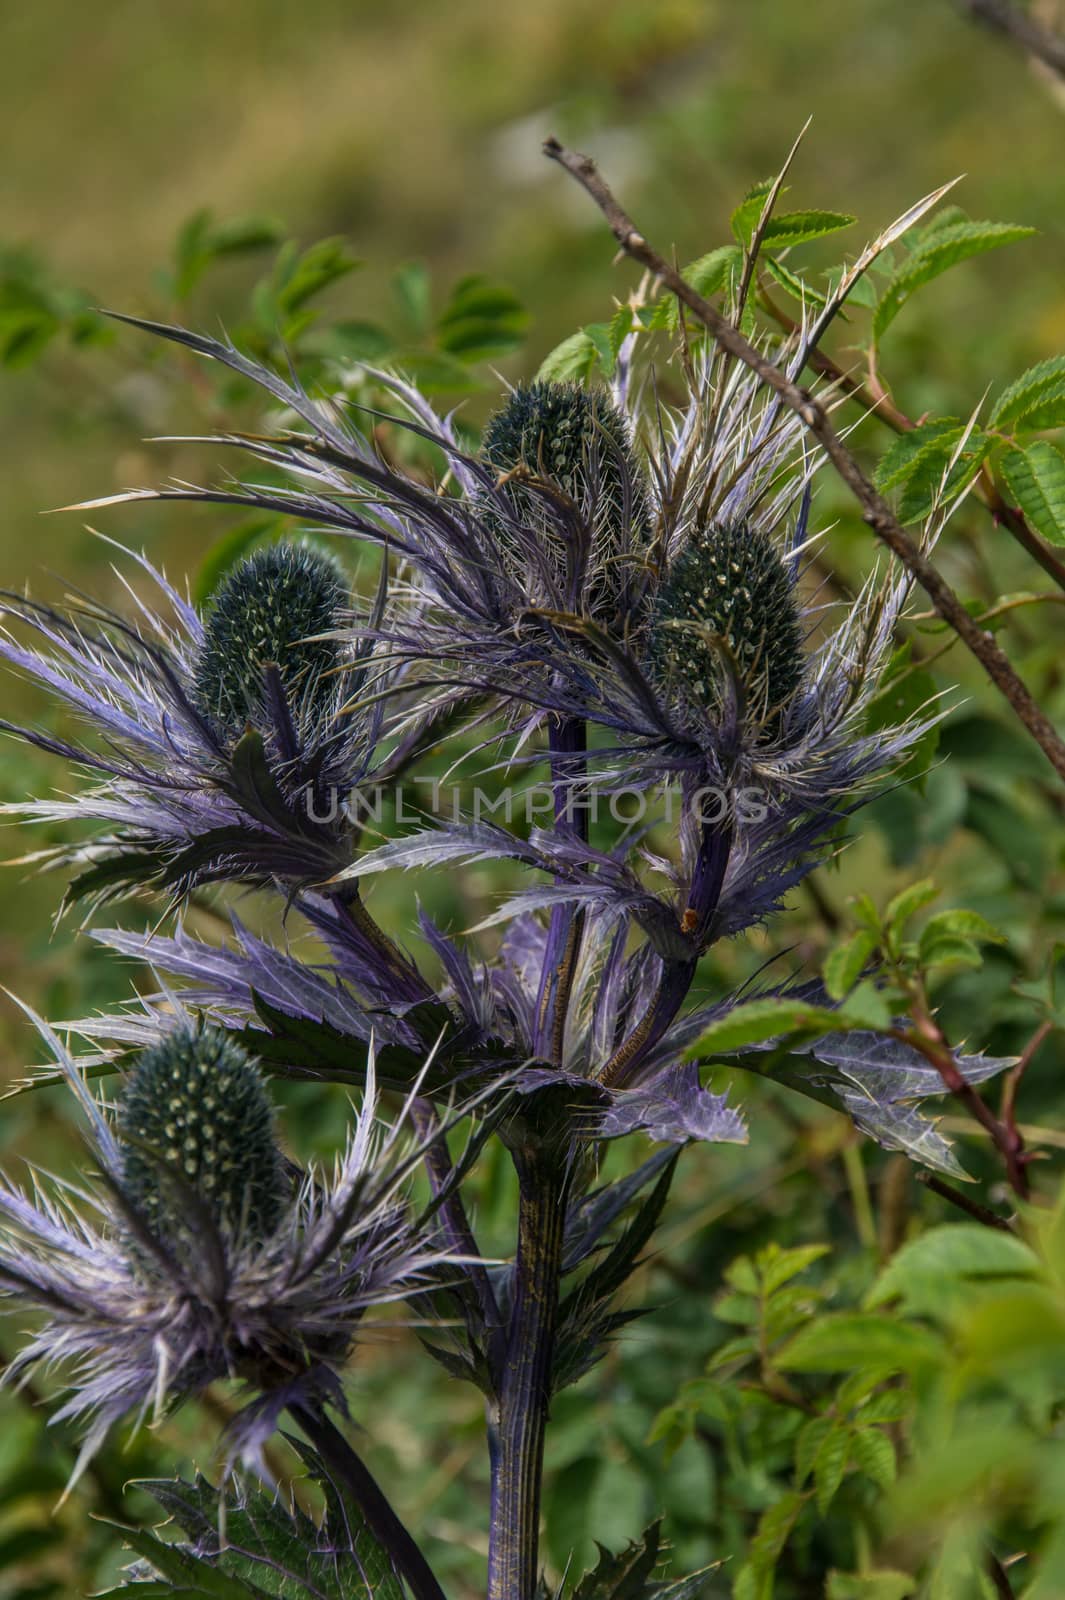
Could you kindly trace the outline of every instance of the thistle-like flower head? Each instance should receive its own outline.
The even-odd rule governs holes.
[[[805,667],[794,575],[768,536],[758,527],[736,523],[704,527],[696,531],[667,572],[657,594],[647,640],[647,656],[653,676],[666,692],[690,702],[694,714],[719,715],[726,695],[723,678],[740,687],[748,703],[771,723],[799,688]]]
[[[14,595],[4,597],[3,610],[38,635],[38,649],[11,634],[0,635],[0,655],[73,707],[96,737],[82,746],[33,730],[17,730],[32,741],[82,764],[102,780],[73,800],[31,802],[9,808],[22,815],[50,819],[90,816],[105,824],[102,838],[56,853],[83,868],[72,887],[73,898],[105,899],[142,882],[181,894],[198,884],[223,879],[291,885],[325,880],[350,858],[350,825],[341,803],[366,774],[382,724],[381,709],[359,710],[359,691],[369,670],[369,649],[356,650],[336,637],[348,605],[348,587],[334,561],[303,544],[281,543],[247,557],[223,580],[204,617],[143,558],[139,560],[165,601],[157,611],[135,594],[135,622],[102,608],[64,613]]]
[[[157,1237],[174,1242],[181,1239],[189,1217],[182,1198],[191,1191],[216,1228],[263,1241],[276,1229],[284,1209],[286,1183],[274,1132],[272,1106],[257,1066],[222,1031],[210,1030],[175,1030],[164,1041],[141,1054],[122,1090],[117,1128],[124,1146],[123,1186],[132,1203]]]
[[[272,719],[265,673],[273,667],[280,690],[295,719],[304,724],[329,724],[336,706],[336,678],[343,670],[344,652],[335,635],[348,601],[347,587],[337,563],[311,548],[284,542],[254,553],[225,577],[214,595],[194,667],[194,700],[200,712],[224,735],[237,738],[248,724],[268,728]]]
[[[275,1140],[268,1094],[254,1062],[220,1031],[184,1019],[140,1057],[119,1094],[117,1110],[94,1101],[69,1054],[44,1024],[38,1024],[93,1125],[93,1151],[103,1179],[99,1192],[67,1184],[28,1195],[0,1181],[0,1294],[14,1305],[39,1307],[46,1318],[16,1359],[13,1370],[63,1362],[71,1390],[57,1417],[91,1419],[79,1472],[113,1423],[130,1410],[160,1409],[220,1378],[242,1378],[258,1395],[233,1429],[234,1445],[253,1460],[284,1406],[301,1395],[342,1402],[339,1375],[360,1321],[368,1308],[418,1292],[434,1280],[448,1258],[432,1232],[415,1221],[405,1199],[406,1180],[425,1152],[405,1142],[403,1119],[391,1128],[378,1124],[373,1060],[353,1131],[331,1174],[285,1166]]]

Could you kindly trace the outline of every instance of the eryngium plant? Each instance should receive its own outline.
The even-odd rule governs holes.
[[[117,499],[202,500],[284,514],[307,529],[376,547],[380,570],[373,597],[353,596],[338,559],[292,536],[237,562],[202,613],[142,557],[159,602],[139,598],[132,619],[92,606],[67,613],[10,595],[2,655],[78,713],[85,739],[28,730],[24,736],[85,768],[93,782],[74,799],[17,806],[30,818],[95,818],[100,833],[51,857],[76,869],[68,894],[91,904],[162,892],[176,926],[97,930],[96,938],[157,968],[159,989],[117,1014],[67,1023],[92,1045],[83,1065],[119,1072],[118,1096],[99,1105],[52,1034],[53,1051],[91,1121],[100,1187],[33,1199],[7,1188],[0,1198],[7,1240],[0,1268],[9,1297],[46,1315],[14,1366],[63,1362],[72,1390],[59,1416],[90,1419],[85,1454],[126,1411],[155,1411],[223,1376],[242,1379],[252,1396],[231,1426],[226,1449],[256,1461],[285,1407],[311,1439],[319,1472],[342,1480],[389,1566],[420,1596],[440,1594],[423,1556],[324,1411],[343,1408],[342,1367],[369,1306],[412,1296],[433,1354],[486,1395],[490,1464],[488,1593],[492,1600],[532,1600],[539,1582],[538,1535],[544,1434],[552,1395],[587,1371],[630,1312],[613,1304],[653,1232],[682,1146],[747,1138],[742,1112],[702,1080],[711,1065],[780,1073],[797,1090],[838,1102],[881,1143],[951,1172],[955,1157],[917,1102],[944,1091],[945,1076],[890,1026],[834,1028],[827,995],[797,974],[776,991],[814,1019],[797,1046],[761,1035],[720,1055],[698,1049],[709,1027],[719,1039],[740,996],[688,999],[705,953],[769,918],[829,848],[838,828],[898,767],[935,712],[890,725],[869,716],[907,597],[906,583],[874,573],[854,601],[826,608],[809,571],[814,471],[800,422],[746,369],[698,340],[659,383],[647,317],[620,344],[612,389],[544,378],[503,396],[476,450],[412,386],[390,373],[364,373],[392,420],[446,467],[435,482],[388,459],[343,392],[314,396],[220,341],[156,324],[150,330],[259,384],[283,410],[273,432],[219,438],[268,465],[271,481],[139,491]],[[486,747],[519,775],[544,763],[553,817],[528,831],[468,814],[379,840],[351,799],[407,776],[441,738],[453,759]],[[387,937],[362,900],[362,879],[384,871],[497,858],[524,865],[531,879],[489,921],[505,928],[496,944],[457,940],[421,917],[426,965]],[[479,1139],[501,1139],[518,1175],[514,1258],[500,1267],[483,1261],[462,1195],[473,1152],[456,1166],[445,1140],[456,1096],[475,1107]],[[353,1135],[330,1180],[279,1153],[266,1075],[360,1088]],[[271,893],[322,942],[308,960],[233,920],[233,941],[211,943],[182,924],[182,902],[228,883]],[[652,854],[632,829],[593,843],[588,812],[593,796],[655,789],[667,797],[668,847]],[[763,353],[794,378],[877,249],[867,250],[818,317]],[[633,1177],[595,1189],[602,1142],[630,1134],[659,1144]],[[418,1139],[407,1152],[374,1124],[377,1087],[400,1098]],[[405,1210],[399,1188],[418,1162],[433,1196],[421,1218]],[[950,1082],[979,1083],[1003,1063],[951,1056]],[[931,542],[950,506],[944,489],[925,528]],[[741,317],[756,242],[730,308]]]

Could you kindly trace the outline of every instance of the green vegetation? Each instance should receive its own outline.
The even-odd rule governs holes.
[[[704,331],[614,251],[596,213],[538,153],[548,131],[592,151],[643,228],[715,304],[734,291],[776,167],[811,110],[815,120],[762,241],[761,271],[742,324],[749,335],[814,317],[863,245],[908,203],[967,171],[943,204],[882,254],[827,340],[849,443],[911,531],[946,497],[967,496],[942,532],[936,563],[1060,728],[1065,717],[1060,576],[1065,564],[1065,290],[1061,277],[1060,106],[1024,62],[940,0],[901,12],[893,1],[559,0],[506,12],[483,2],[289,5],[84,8],[51,0],[0,22],[0,82],[17,140],[0,243],[0,440],[5,476],[4,585],[54,598],[57,572],[127,608],[111,549],[76,513],[36,520],[40,511],[147,483],[219,480],[233,462],[170,435],[264,429],[263,405],[246,380],[96,314],[94,306],[229,334],[239,349],[310,386],[339,371],[350,406],[374,408],[377,447],[428,479],[440,461],[388,419],[388,388],[358,363],[408,375],[456,415],[461,438],[475,447],[508,379],[604,384],[629,333],[699,349]],[[918,590],[870,728],[932,704],[945,713],[889,788],[766,932],[715,950],[699,980],[708,996],[746,984],[769,962],[821,976],[836,1008],[751,999],[698,1042],[743,1100],[752,1145],[699,1148],[683,1157],[655,1245],[626,1289],[626,1306],[653,1312],[618,1334],[605,1362],[556,1399],[548,1439],[544,1561],[577,1600],[644,1594],[653,1574],[711,1568],[700,1594],[746,1600],[1052,1599],[1065,1590],[1065,1201],[1064,1197],[1065,827],[1060,781],[984,674]],[[152,1561],[160,1504],[192,1538],[218,1507],[208,1494],[177,1508],[161,1482],[124,1486],[210,1454],[226,1391],[103,1453],[70,1500],[55,1508],[77,1452],[72,1435],[46,1425],[31,1388],[0,1398],[0,1594],[21,1600],[113,1590],[135,1551]],[[479,1397],[426,1362],[416,1330],[383,1317],[352,1378],[354,1417],[373,1416],[374,1465],[456,1600],[477,1594],[484,1551],[469,1539],[488,1494]],[[1017,1061],[998,1087],[952,1095],[884,1152],[834,1109],[790,1095],[784,1052],[767,1051],[758,1077],[732,1072],[730,1055],[785,1034],[793,1057],[823,1032],[908,1039],[935,1069],[947,1046]],[[52,1018],[83,1017],[152,982],[52,919],[63,884],[15,864],[0,903],[5,986]],[[198,601],[289,525],[279,516],[139,504],[89,510],[93,528],[190,578]],[[811,525],[829,531],[808,580],[830,602],[856,592],[884,552],[828,468],[816,480]],[[4,1156],[71,1171],[79,1141],[54,1089],[5,1100]],[[441,923],[468,929],[490,916],[516,877],[498,864],[426,879],[425,905]],[[280,1091],[302,1156],[333,1149],[349,1113],[343,1093],[285,1084]],[[506,1250],[514,1178],[496,1149],[473,1174],[481,1244]],[[58,761],[5,740],[0,750],[0,799],[71,789]],[[203,1583],[172,1555],[172,1579],[194,1593],[282,1592],[229,1558]],[[38,1046],[11,1002],[2,1013],[5,1083],[25,1079]],[[7,678],[4,720],[58,719],[39,695]],[[414,900],[392,880],[373,914],[405,940]],[[10,856],[49,850],[68,826],[9,833]],[[202,896],[188,923],[203,938],[218,935],[218,904]],[[342,550],[352,577],[372,584],[376,556]],[[285,1482],[300,1475],[299,1457],[282,1443],[272,1464]],[[609,1153],[603,1175],[618,1176],[650,1149]],[[253,928],[278,925],[251,895],[238,908]],[[125,923],[141,929],[159,910],[131,900]],[[937,1175],[920,1183],[905,1151],[931,1159]],[[16,1349],[17,1322],[4,1323],[0,1352]],[[264,1543],[290,1536],[270,1517]]]

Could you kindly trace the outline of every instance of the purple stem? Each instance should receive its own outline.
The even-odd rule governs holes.
[[[570,904],[552,908],[545,947],[535,1017],[534,1051],[537,1057],[559,1065],[570,987],[578,955],[583,918]],[[580,775],[587,746],[586,724],[578,718],[552,718],[549,725],[549,740],[556,829],[587,839],[588,821],[586,808],[574,803],[573,779]]]
[[[290,1413],[309,1439],[324,1464],[349,1492],[362,1515],[370,1532],[388,1553],[396,1572],[405,1580],[415,1600],[446,1600],[444,1593],[421,1551],[364,1463],[337,1428],[315,1407],[297,1404],[289,1407]]]
[[[617,1087],[633,1074],[669,1028],[686,999],[696,972],[699,958],[705,947],[727,870],[733,835],[729,822],[706,822],[690,885],[687,905],[682,918],[680,931],[691,943],[691,955],[681,959],[664,960],[659,985],[647,1011],[602,1069],[598,1080],[607,1087]]]

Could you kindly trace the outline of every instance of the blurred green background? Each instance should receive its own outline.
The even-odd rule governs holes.
[[[22,282],[52,283],[60,308],[100,305],[150,316],[175,312],[174,242],[192,214],[276,217],[301,244],[338,234],[364,265],[322,297],[332,319],[389,323],[402,315],[393,274],[400,263],[425,263],[437,307],[461,276],[474,270],[509,285],[530,312],[527,347],[497,363],[506,378],[532,374],[544,354],[582,322],[602,320],[630,283],[596,211],[539,152],[548,132],[594,154],[649,237],[684,262],[728,238],[728,214],[749,185],[775,171],[805,120],[814,119],[793,174],[791,201],[856,212],[851,251],[920,196],[964,171],[957,198],[971,216],[1034,225],[1034,241],[968,264],[928,290],[894,327],[886,369],[903,410],[967,416],[987,389],[1061,349],[1065,335],[1062,107],[1016,52],[968,23],[948,0],[545,0],[510,8],[495,1],[215,0],[39,1],[0,9],[0,95],[8,128],[0,210],[0,343]],[[74,513],[42,517],[50,508],[170,477],[201,477],[225,466],[213,453],[141,440],[204,423],[193,363],[180,384],[131,329],[99,343],[75,316],[31,362],[14,341],[0,375],[0,583],[54,599],[72,584],[118,602],[110,552]],[[1008,919],[1023,963],[1062,916],[1060,833],[1037,837],[1051,814],[1038,753],[1005,728],[1001,769],[1038,796],[1029,838],[939,826],[926,812],[888,815],[820,890],[838,908],[857,885],[884,894],[920,872],[946,873],[957,894]],[[601,1469],[599,1536],[618,1543],[639,1523],[648,1489],[624,1464],[700,1336],[706,1304],[658,1283],[669,1308],[645,1363],[639,1327],[602,1378],[561,1403],[551,1457],[559,1519],[579,1477]],[[711,1283],[731,1249],[767,1235],[798,1203],[828,1217],[846,1184],[838,1160],[841,1122],[767,1125],[752,1150],[693,1160],[680,1189],[672,1230],[703,1253],[684,1269]],[[442,1539],[465,1539],[463,1484],[483,1484],[477,1400],[412,1360],[396,1386],[370,1355],[356,1398],[379,1407],[376,1441],[412,1515]],[[6,986],[56,1018],[124,998],[131,973],[53,920],[62,885],[13,865],[0,883],[0,966]],[[0,1525],[0,1538],[37,1529],[42,1588],[0,1575],[0,1594],[78,1593],[87,1572],[117,1571],[116,1542],[96,1532],[88,1554],[78,1504],[56,1524],[19,1502]],[[161,561],[172,576],[192,573],[228,523],[224,512],[131,507],[95,512],[93,525]],[[980,539],[950,538],[942,566],[965,595],[1039,586],[1040,577],[972,506],[963,515]],[[69,1463],[26,1410],[6,1401],[0,1480],[41,1486],[44,1504]],[[181,318],[210,331],[240,315],[271,254],[222,260],[180,306]],[[1060,609],[1047,620],[1011,624],[1010,648],[1049,709],[1062,709]],[[68,1113],[43,1094],[0,1106],[0,1141],[11,1151],[66,1146]],[[1001,708],[958,650],[949,662],[967,697],[945,745],[962,774],[978,767],[987,736],[973,719]],[[701,1457],[675,1457],[669,1495],[693,1561],[710,1556],[699,1508],[711,1489]],[[856,580],[874,556],[866,533],[833,483],[819,490],[818,522],[839,521],[832,547],[839,569]],[[68,787],[60,763],[0,740],[0,800]],[[984,1043],[1016,968],[1006,961],[956,988],[955,1011]],[[22,1015],[0,998],[0,1081],[15,1079],[37,1053]],[[805,954],[823,938],[804,899],[776,938]],[[39,697],[7,678],[2,716],[50,716]],[[111,1493],[147,1461],[146,1446],[108,1466]],[[464,400],[471,421],[483,419],[498,388],[490,381]],[[414,901],[402,882],[385,919],[402,928]],[[859,445],[874,460],[890,436],[866,427]],[[5,857],[42,842],[7,830]],[[427,1462],[418,1435],[429,1420],[435,1439]],[[504,1214],[488,1179],[484,1215]],[[1060,1109],[1048,1094],[1046,1124],[1061,1128]],[[647,1483],[656,1483],[662,1464],[647,1455]]]

